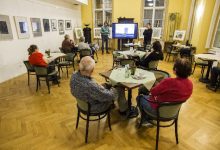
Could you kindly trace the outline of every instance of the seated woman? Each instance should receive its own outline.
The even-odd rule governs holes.
[[[47,59],[46,61],[43,57],[43,54],[39,52],[37,45],[30,45],[30,47],[28,49],[29,56],[28,60],[29,58],[29,62],[31,65],[38,66],[47,67],[48,69],[48,73],[50,73],[54,71],[55,70],[55,66],[54,62],[50,62],[48,65]],[[54,82],[58,81],[54,79]],[[56,78],[57,78],[57,76],[53,77]]]
[[[148,121],[150,118],[146,115],[145,111],[149,112],[156,115],[156,109],[158,106],[157,104],[147,101],[147,99],[154,102],[171,102],[173,101],[178,102],[176,101],[182,102],[186,101],[191,95],[193,90],[193,85],[191,81],[187,78],[191,75],[191,64],[188,60],[184,59],[177,59],[174,65],[173,70],[173,71],[176,76],[175,78],[167,78],[163,80],[158,84],[150,90],[150,95],[139,95],[137,98],[137,106],[138,106],[141,113],[144,121],[143,124],[147,125],[151,125]]]
[[[138,66],[141,66],[147,68],[149,68],[149,62],[154,61],[164,60],[163,59],[164,57],[163,56],[162,47],[159,41],[155,41],[153,44],[153,51],[148,55],[146,54],[140,61],[136,62],[137,67]]]
[[[69,35],[65,35],[64,38],[63,43],[62,41],[62,45],[63,53],[67,54],[65,53],[76,53],[77,52],[77,48],[75,46],[74,42],[71,40]]]

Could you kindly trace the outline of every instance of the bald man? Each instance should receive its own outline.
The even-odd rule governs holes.
[[[91,77],[94,69],[95,67],[95,61],[90,56],[86,56],[81,59],[79,66],[79,71],[73,74],[71,78],[70,84],[71,90],[72,95],[78,99],[88,101],[91,105],[91,111],[94,112],[100,112],[112,105],[114,100],[117,99],[119,106],[119,110],[120,112],[124,112],[128,109],[127,101],[126,101],[124,88],[119,87],[115,88],[106,89],[104,86],[100,85]]]

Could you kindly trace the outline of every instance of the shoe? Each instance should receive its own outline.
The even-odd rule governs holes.
[[[108,51],[105,53],[110,54]]]
[[[210,84],[206,85],[206,88],[210,90],[215,91],[215,88],[217,88],[213,85]]]
[[[102,56],[104,53],[104,51],[102,51]]]
[[[153,124],[152,124],[146,120],[142,122],[141,126],[143,126],[148,128],[152,128],[153,126]],[[137,121],[138,126],[139,125],[141,121],[141,118],[138,118]]]

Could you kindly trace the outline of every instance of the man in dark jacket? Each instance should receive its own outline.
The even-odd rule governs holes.
[[[151,25],[149,22],[146,27],[148,28],[144,30],[146,31],[143,32],[144,38],[144,49],[146,49],[146,45],[150,45],[151,43],[152,34],[153,30],[152,31]]]

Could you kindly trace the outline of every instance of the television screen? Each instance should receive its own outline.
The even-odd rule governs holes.
[[[137,38],[138,28],[138,24],[136,23],[113,23],[112,26],[112,36],[113,38],[122,39],[135,39]]]

